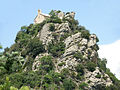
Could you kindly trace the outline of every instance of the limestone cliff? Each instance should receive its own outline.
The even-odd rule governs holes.
[[[10,48],[6,48],[4,52],[2,58],[0,55],[0,60],[2,59],[6,59],[2,61],[4,66],[3,66],[5,70],[4,71],[0,71],[0,73],[2,73],[0,77],[1,77],[0,83],[4,83],[4,75],[9,76],[11,81],[12,85],[18,88],[22,86],[26,86],[26,85],[36,90],[119,90],[120,82],[110,71],[107,67],[106,69],[106,63],[107,63],[106,59],[100,59],[97,52],[99,49],[97,42],[99,41],[96,35],[94,34],[90,34],[90,32],[83,26],[79,25],[78,21],[74,18],[76,13],[72,12],[67,12],[67,13],[59,11],[53,11],[53,10],[49,13],[49,17],[42,19],[41,21],[38,16],[37,19],[40,20],[40,23],[36,22],[35,24],[31,24],[28,26],[23,26],[16,36],[15,43]]]
[[[48,50],[48,44],[54,42],[64,42],[65,46],[64,49],[65,47],[64,53],[59,56],[55,57],[53,55],[53,58],[57,61],[53,62],[55,63],[55,72],[59,72],[59,73],[64,69],[66,68],[70,70],[70,72],[74,72],[77,77],[78,72],[76,70],[76,66],[79,64],[84,64],[87,62],[92,62],[96,64],[97,64],[98,55],[97,50],[99,49],[97,44],[98,40],[97,36],[94,34],[90,34],[85,28],[81,26],[77,27],[78,30],[73,31],[70,27],[70,22],[66,19],[70,20],[70,19],[73,20],[75,14],[70,14],[72,13],[66,14],[65,14],[62,12],[57,13],[56,10],[55,12],[58,17],[58,18],[63,19],[63,17],[67,21],[60,23],[52,23],[52,22],[44,24],[44,25],[41,30],[38,34],[37,37],[42,41],[46,48],[46,52],[38,55],[38,57],[37,55],[33,64],[32,69],[34,71],[39,70],[39,68],[36,68],[41,64],[39,60],[41,58],[44,56],[52,55]],[[84,79],[82,80],[73,79],[73,81],[79,85],[80,83],[84,82],[88,84],[88,87],[85,89],[92,89],[92,87],[95,87],[99,85],[108,86],[112,85],[112,81],[108,75],[102,70],[97,66],[96,66],[94,71],[93,72],[89,71],[86,69],[84,69]],[[54,28],[53,28],[52,32],[50,29],[52,24]],[[76,55],[77,53],[79,58],[75,57],[75,53]],[[102,76],[99,78],[95,76],[100,75]],[[67,35],[66,36],[66,37],[63,36]],[[62,64],[64,65],[59,65]],[[105,77],[106,79],[103,78]]]

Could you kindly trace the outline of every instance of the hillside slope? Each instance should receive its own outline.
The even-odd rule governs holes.
[[[97,42],[99,41],[96,35],[94,34],[90,34],[88,30],[84,27],[80,25],[79,25],[78,21],[74,19],[74,14],[75,13],[71,12],[64,13],[60,11],[53,11],[53,9],[50,13],[50,17],[45,20],[41,23],[37,24],[31,24],[28,26],[23,26],[16,36],[15,43],[10,48],[6,48],[2,55],[0,57],[0,84],[4,84],[5,82],[5,77],[9,77],[11,85],[17,88],[19,88],[23,86],[28,86],[32,89],[33,88],[36,90],[119,90],[120,86],[120,81],[112,74],[108,68],[106,68],[106,63],[107,63],[106,59],[100,59],[97,52],[99,49]]]

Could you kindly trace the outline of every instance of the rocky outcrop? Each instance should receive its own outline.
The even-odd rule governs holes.
[[[109,76],[102,71],[101,73],[98,66],[97,68],[96,66],[96,70],[93,72],[91,72],[85,69],[85,76],[84,74],[85,78],[85,82],[88,83],[89,83],[89,87],[94,87],[98,85],[108,86],[112,85],[112,82]]]
[[[40,54],[36,57],[32,66],[32,71],[38,71],[39,69],[39,67],[41,63],[40,62],[40,58],[42,58],[44,56],[48,56],[50,54],[46,53],[42,53],[44,54]]]
[[[88,47],[94,46],[96,43],[96,37],[97,39],[96,35],[92,34],[94,35],[90,35],[89,39],[90,39],[88,43]]]
[[[60,42],[60,38],[64,36],[67,33],[71,34],[70,35],[64,38],[62,42],[64,42],[65,46],[65,50],[63,54],[58,57],[52,57],[57,61],[53,62],[55,63],[55,70],[56,72],[60,72],[65,68],[66,68],[77,73],[75,68],[79,63],[83,64],[87,62],[95,62],[93,63],[97,64],[98,53],[97,52],[98,48],[97,47],[97,38],[95,34],[91,34],[86,38],[82,36],[82,31],[80,31],[76,33],[73,32],[70,27],[70,24],[67,20],[66,22],[60,23],[51,23],[55,25],[54,29],[55,29],[54,31],[50,31],[50,23],[45,24],[42,29],[37,35],[46,47],[46,52],[38,55],[35,60],[33,64],[32,70],[35,71],[37,71],[40,64],[40,63],[39,59],[47,55],[51,55],[51,53],[48,53],[47,48],[48,44],[52,41],[56,43],[56,42]],[[96,70],[92,72],[91,72],[86,69],[84,70],[85,72],[84,77],[86,78],[82,81],[78,81],[80,80],[76,81],[80,83],[83,82],[84,82],[88,84],[89,88],[94,87],[100,84],[105,86],[109,86],[112,85],[112,82],[108,75],[103,72],[105,71],[100,71],[98,66],[97,68],[96,66]],[[75,13],[74,12],[68,13],[59,12],[58,14],[56,11],[56,15],[62,20],[64,18],[69,19],[73,19],[75,15]],[[73,55],[77,54],[78,53],[82,56],[78,58],[77,58]],[[54,36],[55,34],[57,37],[56,39]]]
[[[43,43],[44,44],[46,44],[47,46],[48,42],[49,42],[53,39],[52,36],[51,32],[52,34],[52,32],[49,31],[49,28],[50,24],[45,24],[42,29],[38,34],[37,36],[38,36]]]

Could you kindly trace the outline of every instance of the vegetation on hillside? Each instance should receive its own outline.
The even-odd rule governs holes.
[[[6,48],[4,51],[0,53],[0,90],[32,90],[30,89],[41,90],[84,90],[88,89],[88,83],[90,83],[90,81],[87,83],[83,82],[84,79],[85,69],[89,71],[90,72],[94,72],[97,66],[98,68],[99,66],[100,71],[105,73],[108,74],[113,83],[114,84],[108,87],[100,85],[95,87],[95,90],[119,90],[120,86],[120,81],[116,78],[114,74],[110,72],[110,71],[106,66],[107,61],[108,60],[104,59],[97,58],[97,63],[96,63],[92,61],[86,61],[86,60],[83,56],[82,52],[79,52],[73,53],[73,57],[78,60],[78,59],[82,60],[76,66],[74,71],[71,70],[66,67],[60,71],[58,72],[55,71],[56,68],[66,65],[66,62],[62,62],[57,65],[59,66],[56,66],[56,62],[60,62],[55,59],[63,57],[63,55],[65,51],[65,45],[64,41],[65,39],[73,34],[80,32],[81,33],[81,37],[86,39],[89,40],[90,33],[89,32],[86,28],[80,25],[79,25],[78,21],[71,17],[70,16],[70,19],[65,18],[61,19],[56,15],[61,11],[56,11],[56,12],[52,10],[50,13],[50,18],[46,19],[46,20],[39,24],[31,24],[28,26],[22,26],[16,37],[15,42],[10,48]],[[66,32],[65,31],[62,37],[62,34],[58,41],[56,38],[58,34],[54,33],[52,35],[55,39],[54,39],[45,46],[42,41],[41,42],[38,36],[37,37],[38,34],[46,23],[50,23],[49,32],[54,32],[55,30],[55,23],[60,24],[64,22],[68,22],[70,27],[71,31],[70,33]],[[32,70],[33,63],[36,59],[40,62],[38,67],[35,67],[39,69],[35,71]],[[41,58],[35,58],[42,54],[47,52],[50,55],[41,56]],[[92,48],[97,51],[99,48],[97,44]],[[101,75],[97,73],[96,78],[101,78]],[[79,85],[74,81],[76,80],[79,84]],[[0,49],[2,49],[2,47],[0,44]],[[106,76],[102,78],[106,79]],[[97,42],[99,41],[97,37]]]

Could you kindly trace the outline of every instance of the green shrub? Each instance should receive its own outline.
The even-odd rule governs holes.
[[[106,73],[107,73],[114,84],[120,84],[120,81],[116,78],[114,74],[110,72],[110,69],[106,69]]]
[[[86,30],[86,28],[85,27],[80,25],[80,26],[77,27],[77,30],[82,31],[82,30]]]
[[[84,90],[87,86],[88,88],[88,84],[84,82],[82,82],[79,86],[79,88]]]
[[[4,84],[2,85],[0,85],[0,90],[9,90],[11,85],[9,84],[11,84],[9,80],[9,77],[6,77],[6,80]]]
[[[76,78],[76,72],[72,71],[71,71],[70,75],[72,78]]]
[[[74,34],[78,33],[79,32],[83,32],[81,31],[86,30],[84,26],[77,26],[76,30],[74,30]]]
[[[28,86],[23,86],[19,89],[22,90],[30,90]]]
[[[120,87],[115,85],[111,85],[104,88],[106,89],[103,90],[119,90],[120,88]]]
[[[93,49],[97,51],[98,49],[99,51],[99,47],[96,43],[93,47]]]
[[[12,86],[11,85],[10,90],[18,90],[18,89]]]
[[[27,26],[22,26],[21,29],[21,31],[26,32],[27,30]]]
[[[62,22],[62,20],[56,16],[57,17],[51,17],[48,22],[53,23],[57,23],[61,24]]]
[[[59,84],[62,79],[61,78],[61,73],[56,73],[58,72],[51,71],[50,74],[52,77],[53,81],[55,84]]]
[[[78,23],[79,25],[78,20],[73,19],[75,18],[70,17],[70,19],[67,19],[63,21],[68,21],[69,22],[69,26],[72,31],[74,32],[76,29],[77,31]]]
[[[22,50],[22,46],[18,43],[13,44],[10,48],[9,51],[10,52],[21,51]]]
[[[44,83],[50,84],[53,80],[52,79],[51,75],[47,74],[49,75],[45,75],[44,78]]]
[[[27,60],[24,65],[23,68],[27,69],[25,70],[27,71],[31,71],[32,70],[32,66],[34,61],[34,58],[32,56],[28,56],[27,59]]]
[[[56,40],[58,39],[56,38],[60,35],[57,33],[53,33],[52,35],[55,39]]]
[[[74,90],[76,85],[71,79],[64,79],[63,82],[63,86],[65,90]]]
[[[76,59],[80,59],[82,62],[84,59],[83,55],[79,52],[76,53],[72,56],[76,58]]]
[[[52,10],[51,11],[49,14],[49,15],[54,16],[55,16],[55,12],[56,11]]]
[[[19,42],[23,41],[27,41],[26,40],[31,38],[31,36],[25,32],[23,31],[19,31],[16,37],[15,41],[17,44],[18,40]]]
[[[91,83],[93,81],[89,80],[88,83]]]
[[[84,66],[82,64],[78,64],[76,67],[76,71],[79,73],[81,74],[79,75],[84,75]]]
[[[68,68],[63,68],[65,69],[62,69],[61,74],[63,75],[63,79],[64,78],[70,75],[70,72]]]
[[[71,35],[72,34],[70,34],[66,32],[67,33],[63,33],[65,34],[60,37],[60,41],[63,41],[64,40]]]
[[[97,36],[96,38],[96,42],[99,42],[99,40]]]
[[[86,63],[86,67],[89,71],[93,72],[96,68],[96,64],[92,62],[88,62]]]
[[[55,31],[55,25],[51,23],[49,27],[50,32],[51,31]]]
[[[102,59],[98,58],[97,64],[99,68],[106,72],[107,66],[106,68],[107,60],[106,59]]]
[[[45,50],[45,48],[42,43],[39,39],[40,38],[34,38],[31,40],[30,41],[28,44],[27,48],[26,48],[28,56],[29,55],[33,55],[31,56],[35,57],[39,54],[44,52]]]
[[[54,69],[54,64],[52,60],[52,57],[50,56],[45,56],[41,58],[40,61],[41,61],[40,70],[46,70],[44,71],[48,72]]]
[[[23,72],[21,73],[16,73],[9,75],[10,81],[11,81],[11,85],[16,87],[19,88],[23,86],[31,86],[29,87],[33,88],[40,85],[41,77],[41,75],[39,75],[35,72]]]
[[[42,23],[36,24],[34,25],[33,30],[37,31],[38,32],[42,29],[45,24],[47,23],[45,19]]]
[[[62,62],[58,64],[58,66],[62,66],[67,64],[64,62]]]
[[[20,56],[18,52],[12,52],[12,53],[9,53],[7,52],[5,54],[0,57],[0,71],[2,69],[2,72],[1,73],[5,73],[5,72],[9,74],[14,72],[19,72],[22,69],[22,66],[24,61],[24,58]],[[4,71],[6,71],[4,72]]]
[[[80,72],[79,72],[76,77],[76,79],[80,80],[81,82],[84,78],[84,76],[82,76]]]
[[[94,90],[107,90],[105,88],[106,86],[102,84],[100,84],[96,85],[93,89]],[[113,90],[114,90],[114,89],[113,88]]]
[[[48,23],[57,23],[61,24],[62,22],[63,21],[59,18],[58,17],[55,11],[53,9],[49,14],[50,16],[51,17],[46,20]]]
[[[54,57],[58,57],[62,55],[64,53],[65,49],[65,44],[62,42],[57,43],[59,42],[56,43],[54,42],[55,43],[51,42],[53,43],[49,43],[48,48],[48,52],[52,54]]]
[[[74,30],[73,34],[74,33],[75,34],[81,31],[77,30]]]
[[[32,36],[36,35],[38,31],[37,29],[36,31],[36,25],[30,24],[27,28],[26,33]]]
[[[94,77],[99,78],[101,78],[101,76],[102,75],[98,74]]]
[[[90,39],[89,38],[90,34],[88,30],[82,30],[81,33],[82,38]]]

